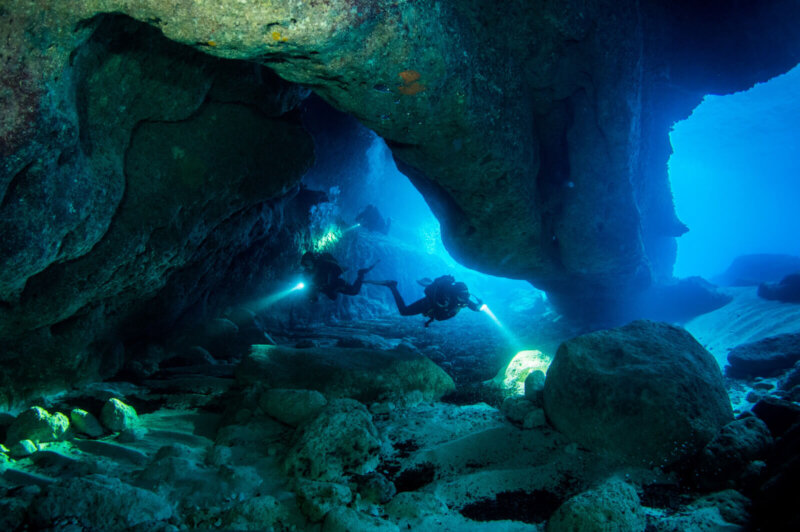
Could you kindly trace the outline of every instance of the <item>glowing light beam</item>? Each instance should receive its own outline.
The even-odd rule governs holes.
[[[305,288],[305,282],[299,282],[290,288],[285,289],[270,295],[264,297],[251,304],[250,307],[256,312],[263,310],[286,298],[295,292]]]
[[[513,346],[519,346],[520,344],[519,340],[509,331],[485,303],[478,309],[482,312],[489,316],[509,343]]]

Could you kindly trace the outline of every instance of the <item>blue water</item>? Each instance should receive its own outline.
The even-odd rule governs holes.
[[[724,270],[737,255],[748,253],[784,253],[800,255],[800,66],[791,71],[747,91],[725,96],[708,96],[687,120],[677,123],[670,136],[674,152],[669,162],[670,177],[678,217],[691,228],[688,233],[678,239],[678,256],[674,271],[676,276],[701,275],[710,277]]]

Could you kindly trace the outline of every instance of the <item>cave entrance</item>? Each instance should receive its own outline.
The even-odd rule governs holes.
[[[454,319],[435,322],[426,328],[424,316],[400,317],[391,292],[385,286],[365,284],[357,297],[326,301],[322,298],[310,306],[299,297],[288,302],[301,325],[321,321],[331,325],[351,324],[355,327],[364,326],[385,338],[405,338],[418,345],[432,347],[434,361],[452,363],[451,373],[462,386],[466,382],[477,384],[493,377],[520,351],[536,349],[553,354],[560,338],[551,322],[559,317],[550,309],[543,293],[524,281],[494,277],[463,267],[445,250],[437,220],[420,193],[396,167],[390,150],[382,139],[351,116],[338,112],[314,95],[303,103],[303,121],[315,142],[315,163],[302,180],[307,188],[327,193],[327,200],[312,207],[310,224],[311,244],[331,253],[347,270],[343,276],[353,280],[357,269],[377,264],[367,276],[367,280],[396,280],[403,299],[409,304],[423,297],[424,291],[417,281],[425,277],[432,279],[448,274],[467,284],[470,292],[489,307],[482,312],[461,311]],[[360,215],[368,205],[374,206],[382,219],[391,220],[387,231],[357,226]],[[466,395],[452,401],[474,401],[469,387],[460,386]]]
[[[494,301],[499,315],[507,314],[506,309],[523,300],[544,299],[544,293],[534,289],[528,282],[490,276],[462,266],[447,251],[442,242],[439,223],[420,193],[396,167],[390,150],[383,139],[348,115],[337,111],[316,96],[311,96],[303,105],[304,124],[312,134],[315,144],[315,165],[302,179],[307,188],[326,191],[329,201],[316,206],[312,214],[312,236],[324,246],[331,236],[332,243],[325,249],[354,269],[363,266],[356,261],[381,261],[375,271],[398,281],[401,290],[410,302],[422,295],[421,287],[416,284],[417,279],[450,274],[467,283],[471,291],[487,302]],[[387,223],[385,238],[381,236],[382,230],[357,227],[359,216],[368,205],[372,205]],[[360,246],[346,241],[356,234],[367,236],[377,236]]]
[[[687,120],[675,124],[670,136],[674,152],[669,162],[669,173],[677,215],[691,230],[678,239],[678,252],[674,273],[678,277],[697,275],[711,278],[723,272],[733,259],[742,254],[762,253],[800,255],[800,214],[797,204],[800,193],[800,97],[800,65],[789,72],[745,91],[725,96],[707,96]]]

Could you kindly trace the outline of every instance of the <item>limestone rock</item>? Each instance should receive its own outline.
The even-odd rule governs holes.
[[[426,492],[400,492],[385,507],[388,515],[394,519],[413,519],[425,517],[431,515],[443,515],[449,512],[447,505],[432,493]]]
[[[569,532],[573,531],[590,532],[643,532],[646,527],[646,518],[635,489],[625,482],[615,479],[606,482],[597,487],[575,496],[563,503],[550,518],[547,525],[547,532]]]
[[[524,418],[522,423],[524,428],[528,429],[532,429],[538,427],[543,427],[547,425],[546,417],[544,413],[543,409],[536,407],[528,412]]]
[[[316,416],[328,402],[321,393],[311,390],[269,389],[264,391],[259,400],[259,404],[268,415],[288,425],[296,427]]]
[[[414,392],[419,392],[425,400],[435,400],[456,388],[451,378],[438,366],[422,355],[403,349],[386,351],[362,349],[311,347],[303,349],[266,345],[255,345],[236,371],[237,380],[246,385],[261,383],[272,388],[286,388],[316,390],[321,392],[327,397],[349,397],[368,404],[377,401],[398,401]]]
[[[770,300],[775,300],[790,303],[800,303],[800,273],[793,273],[788,275],[776,283],[763,283],[759,285],[758,292],[759,297]]]
[[[657,521],[653,527],[654,532],[682,532],[691,531],[728,532],[740,532],[744,529],[739,525],[732,524],[725,521],[722,517],[718,508],[714,507],[704,507],[689,509],[666,517]]]
[[[395,485],[383,475],[377,472],[373,472],[366,475],[360,476],[355,476],[353,479],[358,486],[358,491],[362,501],[377,504],[386,504],[394,497],[397,491]]]
[[[289,519],[287,509],[272,496],[256,496],[240,502],[226,512],[223,521],[226,528],[237,530],[250,530],[257,531],[283,529]]]
[[[545,376],[544,372],[538,370],[530,373],[526,378],[524,382],[524,394],[526,399],[537,405],[542,405]]]
[[[503,402],[501,406],[501,410],[511,421],[522,424],[529,414],[537,410],[542,410],[522,396],[516,396],[514,397],[507,397]]]
[[[759,418],[765,422],[770,431],[773,436],[778,437],[782,435],[793,426],[800,423],[800,406],[789,401],[784,400],[769,396],[763,396],[752,408],[752,412]]]
[[[157,521],[165,521],[174,514],[171,505],[165,500],[152,492],[126,484],[117,479],[99,475],[89,475],[85,477],[65,479],[45,489],[42,495],[34,501],[30,513],[32,524],[43,527],[59,519],[79,515],[84,526],[102,530],[122,530],[142,524]]]
[[[789,372],[780,380],[779,387],[782,390],[791,390],[796,386],[800,385],[800,362],[797,362]]]
[[[278,225],[285,229],[295,215],[283,217],[287,196],[313,160],[313,143],[297,117],[280,117],[280,112],[294,107],[307,91],[280,80],[268,69],[233,61],[223,61],[166,39],[161,31],[123,15],[117,7],[82,4],[80,10],[51,9],[50,0],[36,5],[13,0],[2,5],[16,16],[3,18],[0,34],[13,65],[1,70],[0,85],[14,84],[14,94],[4,92],[4,102],[18,101],[0,126],[0,269],[0,349],[9,360],[28,360],[28,364],[2,364],[0,375],[4,383],[21,396],[43,386],[53,389],[102,374],[109,377],[118,366],[100,338],[117,338],[123,342],[169,331],[186,309],[224,283],[231,299],[248,291],[273,264]],[[7,126],[18,124],[29,132],[18,148],[6,153]],[[131,363],[128,367],[148,373],[152,365]],[[246,252],[250,258],[244,268],[234,261]],[[214,90],[215,79],[235,90]],[[210,303],[215,310],[225,305],[215,297]],[[269,115],[261,111],[277,100]]]
[[[328,513],[322,528],[322,532],[351,532],[355,531],[364,532],[399,532],[398,526],[393,523],[384,520],[380,518],[363,513],[347,507],[338,507]]]
[[[12,457],[17,458],[23,458],[31,455],[37,451],[38,449],[37,445],[32,441],[28,439],[24,439],[17,442],[10,447],[9,453]]]
[[[63,414],[58,412],[51,414],[46,410],[37,406],[28,409],[20,414],[8,429],[6,443],[10,446],[21,440],[31,440],[35,442],[45,442],[56,441],[62,438],[69,428],[69,419]]]
[[[750,511],[751,503],[749,499],[740,493],[734,490],[729,489],[701,497],[689,505],[688,508],[716,508],[719,512],[721,517],[728,523],[745,526],[750,522]]]
[[[637,321],[620,328],[597,332],[572,339],[561,345],[548,372],[544,390],[545,413],[553,426],[570,438],[590,449],[608,452],[632,463],[666,465],[699,450],[709,442],[721,427],[732,420],[732,410],[717,362],[686,330],[664,324],[645,321]]]
[[[111,398],[104,405],[101,412],[101,420],[104,426],[113,432],[119,432],[136,427],[139,422],[137,413],[133,407],[116,398]]]
[[[376,428],[366,407],[352,399],[340,399],[331,402],[316,418],[298,429],[294,443],[285,460],[285,468],[289,475],[324,481],[336,480],[349,473],[366,474],[375,469],[379,461],[378,455],[381,445]]]
[[[296,480],[295,489],[298,499],[298,504],[302,512],[307,516],[310,521],[315,522],[321,521],[330,510],[337,507],[345,506],[352,501],[352,494],[350,489],[346,485],[328,482],[313,481],[301,478]]]
[[[772,254],[747,254],[736,257],[728,268],[718,277],[711,280],[723,286],[756,286],[763,282],[777,282],[787,275],[800,271],[800,257],[790,255]]]
[[[736,378],[741,378],[757,376],[771,377],[784,370],[789,369],[800,360],[800,334],[782,334],[738,346],[730,351],[727,358],[729,366],[725,368],[727,375]]]
[[[773,439],[766,424],[756,417],[751,416],[733,421],[724,426],[714,437],[703,450],[697,476],[701,482],[706,483],[713,482],[732,482],[738,480],[752,461],[765,458],[773,443]]]
[[[90,413],[79,408],[75,408],[70,413],[70,420],[75,431],[93,437],[98,437],[103,435],[104,431],[97,418]]]
[[[525,350],[517,353],[506,366],[499,371],[493,380],[494,385],[502,389],[506,395],[521,395],[526,392],[525,383],[528,376],[535,372],[545,373],[550,363],[550,357],[537,350]]]

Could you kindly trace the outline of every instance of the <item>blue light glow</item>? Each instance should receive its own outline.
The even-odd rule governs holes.
[[[722,96],[707,96],[687,120],[675,124],[670,139],[674,153],[669,161],[669,171],[677,215],[689,228],[689,232],[679,238],[675,275],[681,277],[692,275],[713,276],[720,273],[739,255],[746,253],[773,253],[800,254],[800,218],[797,214],[797,198],[800,193],[800,160],[797,149],[800,138],[800,100],[796,97],[800,89],[800,67],[744,92]]]
[[[246,306],[257,312],[264,310],[284,299],[296,292],[305,288],[305,282],[299,282],[290,288],[285,289],[264,297],[251,303]]]

